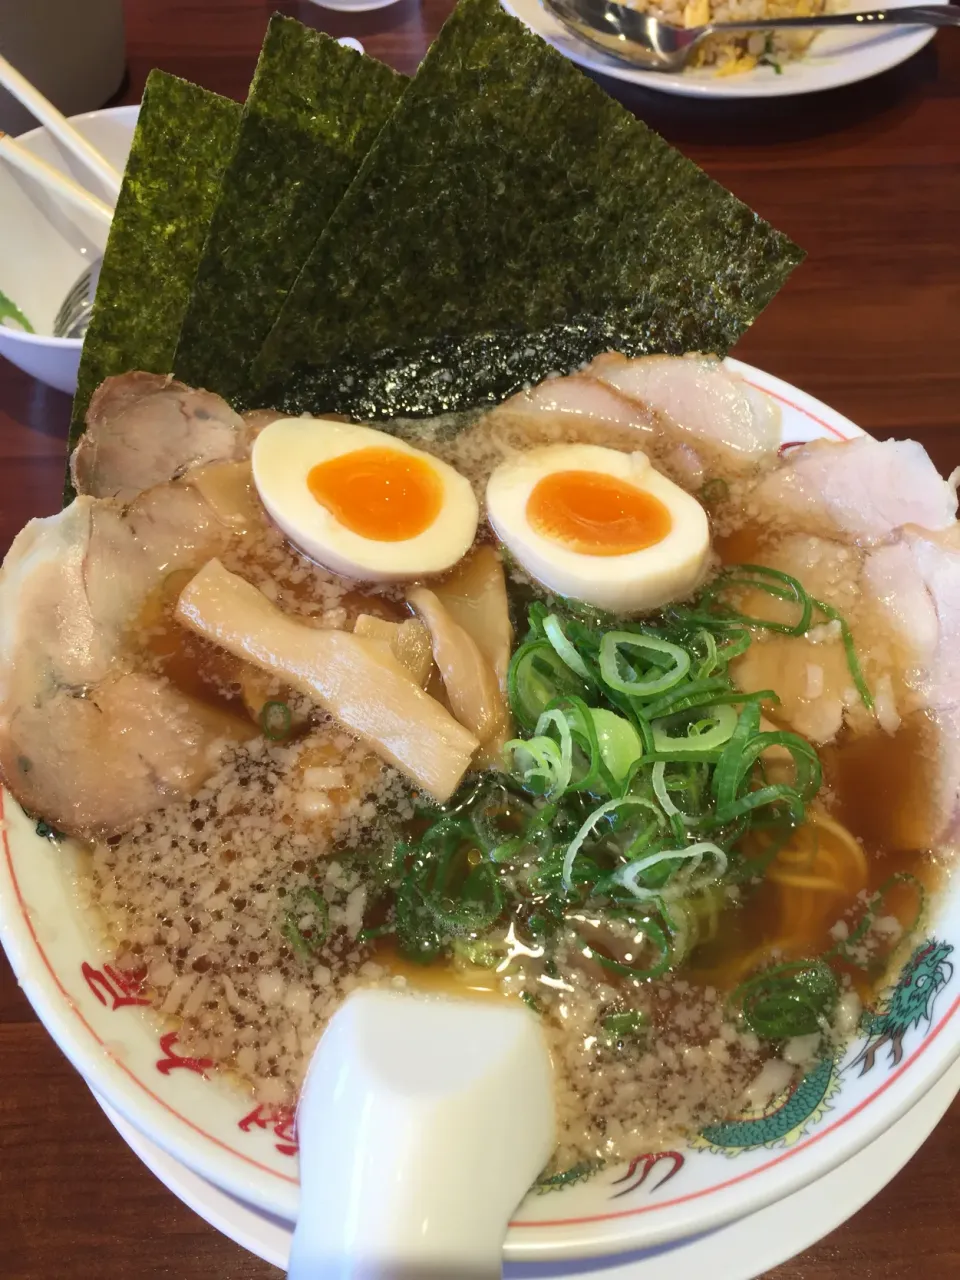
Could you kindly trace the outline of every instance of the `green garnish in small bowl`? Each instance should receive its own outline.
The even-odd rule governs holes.
[[[35,334],[35,329],[26,316],[14,302],[0,289],[0,325],[19,328],[28,333]]]

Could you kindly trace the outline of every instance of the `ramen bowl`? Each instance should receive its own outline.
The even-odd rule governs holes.
[[[920,929],[909,940],[901,970],[879,994],[841,1058],[815,1061],[793,1087],[755,1112],[708,1128],[682,1149],[649,1151],[618,1167],[576,1166],[536,1185],[518,1209],[505,1242],[506,1259],[515,1262],[577,1261],[674,1242],[744,1217],[818,1179],[874,1140],[910,1109],[960,1056],[960,978],[954,974],[953,953],[960,945],[960,889],[947,877]],[[177,1032],[159,1022],[138,990],[137,975],[116,969],[76,893],[77,854],[44,838],[9,796],[3,796],[3,846],[0,855],[0,935],[21,985],[48,1030],[91,1087],[141,1133],[197,1174],[259,1209],[292,1221],[298,1212],[297,1139],[292,1108],[255,1102],[204,1058],[192,1057],[178,1045]],[[806,394],[733,360],[729,366],[780,403],[783,442],[852,438],[862,433],[856,426]]]

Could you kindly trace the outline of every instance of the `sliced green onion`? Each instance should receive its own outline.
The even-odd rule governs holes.
[[[683,821],[686,817],[675,804],[670,796],[665,780],[666,762],[657,760],[653,766],[651,773],[651,779],[654,792],[661,807],[668,816],[679,816]]]
[[[637,698],[652,697],[673,687],[681,681],[690,669],[691,661],[689,653],[678,645],[651,636],[623,631],[611,631],[604,635],[600,645],[599,662],[602,678],[609,687]],[[648,655],[648,661],[661,670],[661,674],[648,679],[625,680],[619,671],[620,649],[629,647],[639,649]],[[672,660],[672,664],[666,671],[662,671],[662,658]]]
[[[717,920],[721,910],[728,904],[722,885],[711,885],[697,895],[685,899],[675,898],[662,904],[661,913],[671,933],[674,955],[673,959],[674,967],[682,963],[702,939],[702,920],[707,919],[709,923],[707,936],[712,938],[716,935]]]
[[[806,804],[812,799],[821,786],[822,772],[818,756],[812,746],[798,735],[788,732],[759,732],[760,710],[756,703],[750,703],[744,707],[733,733],[725,746],[713,778],[713,788],[717,803],[717,819],[722,822],[727,822],[763,806],[784,804],[796,823],[802,821]],[[753,768],[763,753],[772,746],[783,746],[791,753],[796,773],[794,786],[782,783],[756,788],[751,787]]]
[[[739,768],[746,745],[759,731],[760,719],[760,711],[758,705],[750,703],[746,705],[740,715],[733,732],[727,742],[713,777],[713,792],[719,808],[730,807],[735,803],[740,779]]]
[[[715,637],[708,629],[700,628],[694,638],[695,642],[699,642],[705,650],[705,655],[694,676],[694,681],[705,679],[711,676],[721,665],[721,661]]]
[[[634,1010],[606,1016],[601,1023],[608,1042],[614,1043],[646,1031],[649,1027],[649,1020],[643,1012]]]
[[[702,592],[689,616],[698,621],[725,621],[738,625],[753,626],[795,636],[803,635],[809,629],[814,606],[811,598],[796,578],[767,566],[752,564],[741,564],[725,570]],[[801,613],[794,623],[785,623],[732,610],[718,601],[723,592],[737,588],[759,590],[772,598],[797,605]],[[709,613],[705,619],[697,612],[705,607],[717,610],[711,619]]]
[[[705,505],[712,505],[725,499],[729,493],[729,486],[725,480],[719,477],[714,477],[703,484],[700,490],[699,497],[700,502]]]
[[[729,697],[731,690],[729,677],[716,676],[698,681],[685,681],[643,708],[644,715],[650,719],[661,719],[669,715],[701,706],[709,705],[715,697]]]
[[[643,754],[642,742],[634,726],[622,716],[603,708],[590,708],[590,715],[596,732],[601,758],[615,781],[620,784],[627,778],[631,769]]]
[[[282,741],[289,737],[292,723],[292,714],[286,703],[278,700],[271,700],[264,703],[259,716],[260,727],[265,736],[272,741]]]
[[[611,778],[602,759],[598,737],[591,710],[583,700],[575,695],[568,695],[557,700],[553,707],[565,715],[570,728],[576,749],[584,763],[582,769],[573,776],[572,787],[578,791],[604,790],[609,792],[613,790]]]
[[[827,955],[831,956],[835,955],[847,962],[862,967],[853,958],[853,950],[867,934],[873,925],[882,904],[892,889],[899,884],[909,885],[917,894],[917,907],[912,924],[903,927],[904,935],[910,936],[916,930],[923,913],[926,897],[926,891],[921,881],[910,872],[897,872],[884,881],[876,891],[865,908],[863,916],[854,930],[844,939],[837,943]]]
[[[397,890],[394,905],[394,919],[397,942],[404,955],[418,963],[428,964],[439,956],[446,942],[446,936],[433,916],[427,910],[414,875],[402,879]]]
[[[305,887],[297,891],[290,907],[286,913],[281,932],[293,949],[305,957],[316,956],[320,952],[329,932],[329,907],[324,897],[316,889]]]
[[[455,794],[444,806],[435,805],[432,801],[425,805],[422,800],[417,809],[417,816],[430,817],[439,814],[448,817],[455,817],[468,810],[472,813],[474,804],[488,791],[488,776],[480,773],[473,773],[467,775]]]
[[[569,751],[565,762],[561,749],[553,739],[545,736],[539,736],[528,739],[512,739],[503,746],[503,757],[506,768],[514,776],[531,792],[549,797],[560,794],[567,789],[572,765]],[[567,734],[569,744],[569,728]]]
[[[520,833],[530,823],[535,811],[529,803],[510,791],[499,779],[488,774],[484,785],[475,798],[469,815],[478,844],[485,854],[494,861],[507,860],[512,852],[524,844],[524,838]]]
[[[756,627],[800,635],[818,606],[795,579],[754,565],[724,571],[692,607],[673,606],[654,621],[622,624],[594,612],[579,617],[569,606],[530,605],[528,638],[515,652],[508,673],[508,696],[520,733],[503,751],[510,772],[494,785],[465,784],[451,805],[423,812],[433,823],[418,842],[399,851],[385,873],[395,895],[392,921],[401,950],[425,960],[448,951],[481,955],[501,937],[506,906],[547,954],[569,927],[571,904],[602,922],[642,913],[641,955],[658,952],[647,968],[588,947],[600,964],[636,982],[664,972],[716,930],[717,917],[728,901],[727,885],[761,873],[797,824],[821,782],[817,752],[796,733],[761,730],[761,704],[778,700],[772,689],[743,693],[735,687],[728,665],[750,645]],[[789,623],[739,613],[726,602],[740,590],[758,590],[792,608]],[[793,763],[793,778],[772,783],[765,774],[763,754],[772,746],[786,748]],[[776,833],[752,863],[733,852],[752,830]],[[772,996],[763,988],[757,1018],[772,1027]]]
[[[662,816],[656,805],[646,798],[630,795],[626,795],[606,802],[593,811],[583,823],[566,851],[562,871],[562,884],[565,891],[569,893],[572,883],[572,873],[575,861],[584,842],[606,816],[621,809],[632,807],[647,808],[659,822]]]
[[[795,636],[803,635],[810,629],[815,609],[829,620],[840,623],[842,641],[852,680],[865,706],[872,712],[874,701],[860,665],[851,631],[844,617],[832,606],[811,597],[797,579],[767,566],[743,564],[726,569],[701,593],[692,610],[678,612],[691,621],[727,625],[753,626]],[[798,605],[800,614],[796,622],[789,624],[745,614],[728,608],[719,601],[723,593],[732,588],[759,589],[773,598]]]
[[[689,723],[686,736],[676,737],[666,732],[671,723],[670,719],[651,720],[655,751],[678,753],[686,751],[710,751],[718,749],[729,741],[737,724],[738,714],[734,707],[728,704],[720,704],[711,706],[704,718],[712,723],[709,729],[690,732],[696,727]]]
[[[384,923],[380,925],[365,927],[360,930],[357,935],[357,939],[362,945],[390,935],[394,933],[394,926],[389,923]]]
[[[472,869],[463,884],[460,896],[455,900],[452,909],[448,905],[449,899],[433,895],[425,895],[425,902],[436,918],[442,921],[452,933],[471,933],[480,932],[492,926],[502,915],[504,903],[503,893],[495,870],[490,863],[483,862]]]
[[[587,692],[587,686],[566,664],[558,655],[549,641],[537,639],[522,645],[513,656],[508,669],[507,688],[511,709],[522,728],[531,731],[543,710],[560,695],[573,693],[581,696]]]
[[[761,1039],[777,1041],[810,1034],[824,1028],[839,998],[838,978],[828,964],[821,960],[788,963],[772,967],[741,984],[731,996],[731,1002],[744,1025]]]
[[[684,762],[674,762],[669,786],[666,775],[667,761],[657,759],[651,770],[650,779],[655,796],[668,817],[681,819],[680,833],[682,837],[684,825],[695,826],[704,821],[703,804],[708,791],[708,781],[702,767],[690,767]],[[683,791],[691,800],[691,813],[684,813],[671,797],[670,791]]]
[[[572,774],[572,738],[570,726],[566,717],[560,710],[545,710],[539,718],[535,730],[535,740],[546,738],[549,742],[548,731],[550,727],[556,728],[560,740],[559,745],[560,756],[558,770],[552,786],[547,793],[547,798],[562,795],[570,785]]]
[[[723,637],[723,644],[718,647],[718,655],[724,663],[728,663],[745,652],[752,642],[752,637],[747,627],[742,627],[727,628]]]
[[[841,630],[841,639],[845,652],[847,664],[854,684],[867,710],[873,711],[875,705],[873,697],[863,674],[850,628],[844,617],[834,607],[814,599],[813,604],[828,620],[838,622]]]
[[[597,786],[601,773],[601,751],[592,712],[578,697],[570,696],[555,700],[540,716],[535,727],[535,735],[529,739],[514,739],[505,744],[503,751],[507,766],[526,788],[549,799],[557,799],[571,789],[588,790]],[[585,762],[579,773],[574,774],[574,746],[582,753],[580,759]],[[548,733],[554,728],[559,736],[559,745]]]
[[[499,919],[503,909],[503,895],[496,868],[486,859],[473,866],[463,845],[474,847],[472,825],[467,818],[442,818],[426,831],[412,854],[412,862],[401,874],[394,905],[394,919],[398,943],[405,954],[422,963],[430,962],[457,937],[469,937],[487,930]]]
[[[725,851],[713,842],[703,841],[679,849],[663,850],[618,868],[611,877],[611,882],[619,884],[639,900],[661,899],[668,901],[682,893],[694,893],[721,879],[726,873],[728,861]],[[655,866],[672,861],[691,862],[692,866],[671,874],[664,885],[654,889],[637,884],[638,878]],[[715,870],[697,881],[694,876],[708,856],[715,863]]]
[[[527,991],[520,992],[520,998],[533,1012],[539,1016],[543,1016],[543,1008],[536,996]]]
[[[589,670],[577,650],[567,638],[563,631],[559,620],[555,614],[551,614],[543,618],[542,624],[543,632],[557,654],[566,665],[578,675],[588,681],[592,679]]]
[[[468,964],[481,968],[494,968],[500,963],[504,955],[504,946],[502,942],[498,945],[494,940],[486,939],[457,938],[453,941],[452,948],[453,955]]]

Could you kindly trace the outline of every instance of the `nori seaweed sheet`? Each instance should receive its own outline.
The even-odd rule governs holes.
[[[83,431],[85,414],[92,392],[106,377],[133,369],[162,373],[170,372],[177,339],[224,169],[234,146],[241,113],[239,104],[155,69],[147,79],[137,125],[103,259],[92,317],[82,350],[70,432],[71,449]]]
[[[235,399],[241,392],[248,367],[275,321],[283,301],[311,249],[406,86],[407,79],[373,59],[339,45],[334,39],[278,14],[271,19],[240,124],[236,148],[224,175],[173,362],[174,373],[185,381]]]
[[[502,10],[497,0],[461,0],[371,149],[296,281],[258,358],[247,404],[280,403],[289,410],[425,414],[494,400],[552,372],[564,372],[611,346],[627,354],[697,349],[725,353],[765,306],[803,255],[798,248],[626,111],[551,47]]]
[[[630,309],[610,310],[602,316],[586,316],[530,334],[510,330],[428,341],[408,350],[386,350],[326,367],[300,365],[258,391],[257,404],[274,407],[290,414],[333,412],[368,421],[453,413],[498,404],[520,389],[556,373],[573,371],[594,355],[613,350],[632,356],[655,353],[679,355],[692,350],[725,351],[726,335],[721,326],[714,330],[712,341],[698,314],[664,314],[649,295],[645,315],[640,302]]]

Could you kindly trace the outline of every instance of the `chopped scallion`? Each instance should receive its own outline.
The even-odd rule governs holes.
[[[316,889],[305,887],[296,892],[291,905],[286,913],[282,931],[284,937],[301,956],[316,956],[320,952],[329,932],[329,907],[324,897]]]
[[[286,703],[278,700],[271,700],[264,703],[260,713],[259,720],[260,726],[265,736],[272,741],[284,741],[289,737],[292,724],[292,714]]]

